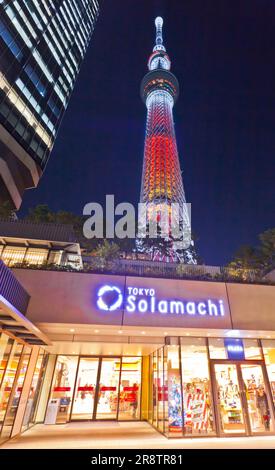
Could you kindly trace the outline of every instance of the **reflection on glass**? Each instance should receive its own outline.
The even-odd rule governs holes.
[[[246,431],[242,407],[240,389],[237,372],[237,366],[233,364],[215,364],[215,373],[217,386],[218,400],[218,408],[222,432],[227,433],[245,433]]]
[[[102,360],[100,378],[99,386],[97,407],[96,414],[96,419],[116,419],[117,415],[118,403],[119,379],[120,369],[120,358],[103,358]]]
[[[77,377],[74,401],[72,413],[72,420],[90,420],[93,418],[94,406],[95,395],[97,379],[99,359],[97,358],[81,358],[79,364],[78,377]]]
[[[119,411],[119,419],[126,420],[136,420],[140,418],[140,410],[141,388],[141,357],[124,357],[122,361],[121,377],[120,388]]]
[[[22,355],[21,359],[19,363],[19,372],[16,376],[16,382],[13,387],[12,390],[7,409],[4,422],[2,429],[1,438],[5,439],[9,438],[11,433],[12,427],[14,422],[20,399],[23,387],[23,385],[29,362],[31,350],[31,348],[26,346],[25,345]]]
[[[271,415],[271,406],[267,390],[264,381],[262,369],[261,365],[245,364],[241,364],[242,377],[245,385],[245,393],[248,407],[250,423],[252,432],[256,433],[273,431],[274,424]]]
[[[51,400],[54,400],[54,406],[56,407],[55,414],[55,423],[66,423],[69,419],[71,405],[74,387],[75,378],[77,366],[78,358],[77,356],[68,356],[58,355],[54,375],[53,385],[51,393],[50,400],[48,406],[52,405],[51,404]]]
[[[208,363],[207,349],[204,338],[181,338],[181,356],[182,378],[184,413],[184,435],[190,435],[211,434],[215,432],[214,427],[214,420],[212,406],[212,402]]]

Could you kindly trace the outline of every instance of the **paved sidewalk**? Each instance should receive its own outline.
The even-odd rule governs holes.
[[[128,448],[137,449],[233,449],[241,448],[250,449],[275,449],[275,436],[223,438],[168,439],[153,429],[148,423],[142,422],[129,423],[123,422],[84,422],[80,423],[71,423],[64,425],[49,426],[41,425],[37,425],[20,436],[11,440],[0,447],[0,449],[88,449],[124,449]]]

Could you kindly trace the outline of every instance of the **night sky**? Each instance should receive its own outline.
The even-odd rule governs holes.
[[[274,181],[275,125],[275,0],[171,0],[163,1],[137,0],[105,0],[91,42],[47,168],[37,189],[26,191],[19,216],[25,214],[30,206],[46,203],[54,210],[69,210],[79,214],[87,202],[104,202],[106,194],[114,194],[117,202],[127,201],[137,204],[139,197],[142,167],[146,109],[140,98],[139,89],[154,42],[154,17],[160,15],[164,17],[164,43],[172,61],[172,71],[180,81],[180,96],[174,110],[177,140],[187,201],[192,203],[192,228],[199,238],[198,247],[199,253],[207,264],[225,264],[241,244],[257,244],[257,234],[274,226],[275,188]]]

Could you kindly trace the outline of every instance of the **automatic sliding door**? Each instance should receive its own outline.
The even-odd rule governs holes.
[[[99,383],[98,389],[98,393],[96,413],[96,419],[110,419],[112,420],[117,419],[118,406],[119,386],[121,362],[121,358],[117,357],[118,358],[102,358]]]
[[[93,418],[95,397],[99,362],[99,358],[80,358],[78,373],[75,389],[75,393],[73,406],[71,418],[73,420],[90,420]]]

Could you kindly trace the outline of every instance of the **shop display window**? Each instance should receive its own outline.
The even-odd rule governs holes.
[[[168,395],[168,431],[167,435],[170,437],[178,437],[182,435],[183,429],[183,411],[182,404],[181,381],[180,368],[179,345],[173,345],[171,346],[165,346],[166,352],[167,361]]]
[[[157,352],[154,352],[153,355],[153,372],[152,370],[153,378],[153,394],[152,392],[153,398],[153,424],[156,428],[158,423],[157,418],[157,396],[158,376],[158,369],[157,356]]]
[[[141,393],[141,373],[142,357],[123,357],[122,360],[121,371],[120,386],[119,409],[119,420],[136,420],[140,419]]]
[[[0,432],[2,431],[2,427],[4,423],[6,414],[8,407],[9,402],[13,388],[14,382],[16,375],[18,366],[23,348],[23,345],[18,343],[14,341],[11,350],[3,377],[0,392]],[[2,439],[2,434],[1,433],[0,443]]]
[[[69,419],[73,395],[74,386],[77,367],[78,360],[78,356],[68,356],[58,355],[53,380],[52,388],[45,421],[53,424],[66,423]]]
[[[210,376],[209,371],[209,366],[206,342],[204,338],[181,338],[181,360],[182,382],[183,397],[184,419],[183,427],[185,435],[198,435],[211,434],[215,433],[213,405]]]
[[[248,416],[252,433],[264,433],[274,431],[274,425],[272,411],[271,413],[272,404],[263,374],[262,366],[257,364],[251,364],[248,363],[240,365],[242,380],[244,384],[245,396],[247,402],[248,412]]]
[[[8,336],[6,334],[2,333],[1,335],[0,333],[0,388],[1,386],[2,380],[4,376],[8,361],[12,348],[13,343],[15,341]]]
[[[152,425],[153,421],[153,385],[152,376],[153,364],[153,360],[152,353],[149,357],[149,379],[148,402],[148,420]]]
[[[157,352],[158,371],[157,382],[157,388],[156,392],[157,396],[157,427],[160,432],[164,432],[164,403],[167,393],[167,391],[165,391],[164,380],[164,360],[163,356],[164,352],[164,348],[160,348]]]
[[[263,351],[265,363],[269,380],[272,394],[273,402],[275,406],[275,341],[273,340],[261,340]]]
[[[2,427],[1,438],[5,439],[9,438],[11,434],[12,428],[16,415],[22,391],[25,378],[27,371],[30,358],[31,351],[31,347],[25,346],[22,353],[18,366],[18,368],[13,385],[8,403],[7,410],[5,416],[4,422]]]

